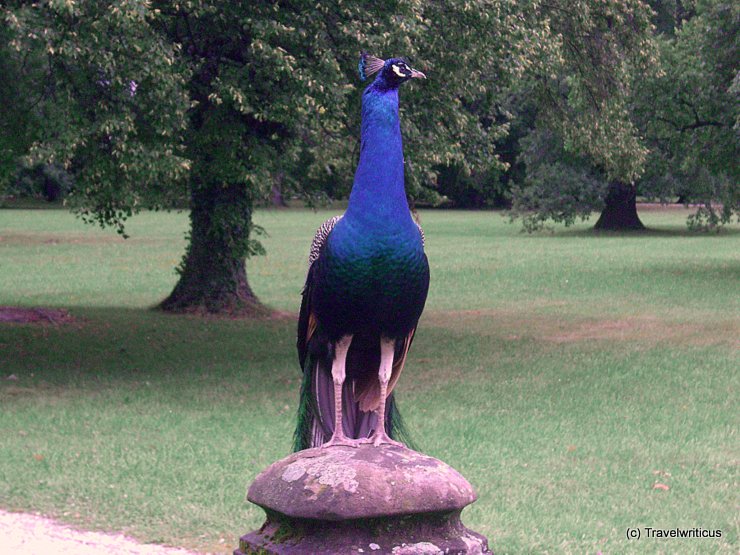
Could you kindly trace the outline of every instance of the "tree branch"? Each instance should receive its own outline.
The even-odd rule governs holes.
[[[656,119],[669,125],[677,131],[682,133],[686,131],[689,131],[704,127],[726,127],[726,124],[722,122],[711,120],[700,120],[696,115],[696,121],[687,125],[681,125],[672,120],[660,116],[656,116]]]

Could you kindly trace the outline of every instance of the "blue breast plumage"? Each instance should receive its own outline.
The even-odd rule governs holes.
[[[372,332],[392,338],[405,337],[416,324],[423,309],[429,284],[429,270],[420,232],[409,216],[410,225],[400,226],[398,221],[388,228],[362,226],[344,218],[338,222],[327,239],[324,251],[317,261],[315,272],[314,306],[318,316],[332,340],[348,333]]]
[[[411,217],[404,187],[404,161],[398,109],[398,88],[387,89],[377,81],[363,93],[361,152],[347,211],[331,231],[317,260],[311,280],[314,285],[312,293],[314,310],[332,341],[351,332],[372,331],[393,338],[404,338],[416,324],[424,306],[429,283],[429,270],[420,230]]]

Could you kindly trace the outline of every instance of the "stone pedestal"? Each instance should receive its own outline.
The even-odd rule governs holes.
[[[265,510],[268,519],[260,529],[243,537],[234,555],[291,554],[335,555],[365,553],[376,555],[489,554],[486,538],[468,529],[461,523],[460,514],[463,508],[476,500],[476,495],[469,483],[456,471],[437,459],[400,447],[363,445],[357,448],[337,447],[301,451],[274,463],[259,475],[249,488],[248,499]]]

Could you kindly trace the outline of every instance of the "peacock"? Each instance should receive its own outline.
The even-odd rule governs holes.
[[[330,219],[319,228],[311,245],[308,270],[299,317],[297,347],[303,375],[294,450],[316,447],[372,445],[399,445],[401,423],[392,392],[402,370],[426,301],[429,285],[429,265],[424,250],[424,235],[410,213],[404,185],[404,161],[399,116],[399,87],[408,80],[427,77],[399,58],[384,60],[361,52],[359,70],[362,81],[377,72],[377,77],[363,92],[360,157],[345,214]]]

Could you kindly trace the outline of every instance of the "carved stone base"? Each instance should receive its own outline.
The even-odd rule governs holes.
[[[466,528],[459,519],[462,509],[477,499],[473,489],[461,475],[441,461],[405,448],[363,445],[357,448],[339,447],[306,450],[289,456],[275,463],[259,475],[249,489],[248,499],[266,510],[267,520],[260,529],[242,537],[235,555],[278,554],[348,554],[367,553],[379,555],[490,554],[486,538]]]

